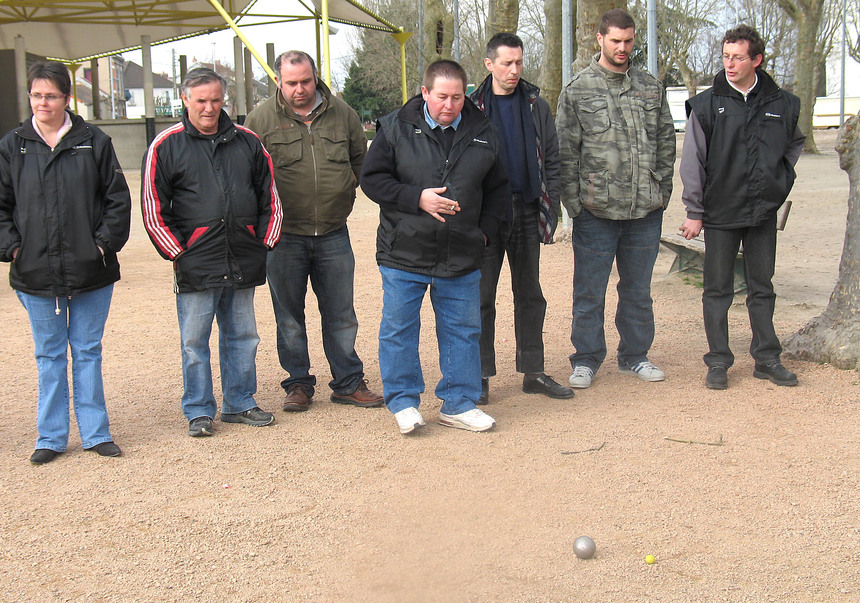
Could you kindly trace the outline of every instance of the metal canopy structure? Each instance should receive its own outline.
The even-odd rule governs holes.
[[[331,86],[331,61],[329,47],[329,23],[334,22],[391,33],[400,44],[402,92],[406,100],[405,44],[410,34],[375,14],[354,0],[295,0],[307,13],[303,15],[284,14],[277,10],[286,3],[279,1],[274,10],[263,11],[270,3],[259,0],[178,0],[171,2],[155,0],[0,0],[0,48],[14,48],[16,85],[20,118],[27,118],[26,81],[26,51],[69,63],[74,70],[85,60],[141,49],[143,54],[145,110],[148,140],[154,137],[154,101],[152,97],[151,46],[231,28],[273,81],[276,76],[265,60],[253,47],[238,25],[267,25],[312,19],[315,25],[318,59],[325,58],[321,74]],[[239,80],[242,67],[237,39],[236,75]],[[238,97],[241,106],[244,89],[240,87]],[[323,53],[319,53],[321,37]]]
[[[29,50],[47,57],[73,62],[139,49],[141,36],[149,36],[154,45],[228,29],[230,25],[209,0],[181,0],[170,2],[153,0],[0,0],[0,48],[14,48],[17,35],[25,38]],[[306,10],[305,14],[278,14],[255,10],[258,0],[224,0],[218,3],[236,24],[271,24],[305,20],[321,21],[326,11],[329,21],[393,33],[403,31],[352,0],[315,0],[310,4],[302,0],[296,2]]]

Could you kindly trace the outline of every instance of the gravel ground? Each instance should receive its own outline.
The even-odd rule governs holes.
[[[658,331],[650,358],[668,372],[665,383],[645,383],[619,373],[611,353],[591,388],[566,401],[523,394],[514,367],[513,321],[508,277],[500,285],[497,339],[500,375],[491,381],[491,412],[500,426],[493,432],[476,435],[431,423],[415,437],[402,437],[387,409],[358,409],[328,402],[329,369],[323,356],[314,299],[308,300],[313,365],[320,384],[309,413],[284,414],[271,305],[267,287],[257,289],[259,405],[277,413],[277,425],[259,429],[217,422],[214,438],[191,439],[180,411],[181,373],[171,269],[151,248],[136,211],[132,239],[122,254],[123,278],[117,285],[104,343],[104,373],[113,434],[125,454],[108,460],[82,451],[74,424],[69,451],[45,467],[27,463],[35,438],[36,371],[27,316],[8,286],[0,292],[5,319],[0,327],[0,395],[11,419],[0,432],[0,582],[4,601],[567,601],[855,601],[860,599],[859,373],[808,363],[786,361],[799,374],[799,387],[783,388],[752,378],[748,324],[742,298],[730,310],[730,328],[737,359],[726,392],[705,390],[702,356],[706,348],[697,278],[667,276],[671,255],[661,251],[652,286]],[[823,310],[835,281],[845,221],[848,180],[831,151],[801,159],[789,225],[779,239],[777,333],[786,337]],[[357,261],[356,302],[360,325],[358,347],[372,388],[380,390],[376,349],[382,295],[374,257],[376,206],[360,196],[350,224]],[[547,372],[564,382],[568,375],[572,261],[569,242],[543,248],[542,277],[549,308],[545,331]],[[431,395],[438,378],[432,311],[425,304],[421,348],[428,390],[421,409],[433,420],[441,403]],[[584,533],[597,542],[596,558],[585,562],[572,555],[573,540]],[[663,230],[674,231],[683,220],[678,184]],[[610,309],[606,326],[610,350],[618,344]],[[818,134],[819,147],[831,149],[835,134]],[[139,189],[139,174],[130,173],[132,191]],[[615,291],[611,283],[607,306],[614,309]]]

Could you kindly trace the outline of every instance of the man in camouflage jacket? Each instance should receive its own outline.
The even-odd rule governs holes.
[[[569,357],[573,368],[569,383],[576,388],[587,388],[607,354],[603,322],[606,288],[614,259],[617,264],[619,276],[616,322],[620,337],[617,359],[620,371],[647,381],[662,381],[666,375],[646,357],[654,338],[654,319],[649,285],[658,251],[664,210],[671,196],[675,148],[674,128],[663,85],[648,73],[630,66],[629,59],[635,36],[634,22],[628,13],[616,8],[603,15],[597,37],[602,51],[566,85],[559,99],[557,122],[562,168],[563,202],[573,220],[574,272],[574,301],[571,341],[576,351]]]

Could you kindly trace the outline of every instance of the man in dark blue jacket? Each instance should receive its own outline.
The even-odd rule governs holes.
[[[272,175],[272,162],[259,139],[251,130],[234,125],[223,109],[226,80],[210,69],[196,69],[189,71],[182,85],[182,98],[186,109],[181,122],[163,132],[153,141],[144,159],[142,174],[142,211],[145,229],[163,258],[173,261],[182,350],[184,390],[181,409],[189,421],[189,436],[196,437],[212,435],[216,407],[212,383],[209,343],[213,318],[218,318],[223,399],[221,421],[262,427],[275,421],[273,415],[258,408],[253,396],[256,391],[255,355],[259,341],[254,314],[254,288],[265,283],[267,252],[277,243],[281,232],[282,209]]]
[[[365,160],[361,178],[362,190],[380,206],[380,224],[377,236],[377,260],[381,271],[384,294],[379,353],[385,403],[395,416],[400,431],[405,435],[426,424],[417,408],[424,385],[418,351],[421,303],[428,286],[435,313],[442,379],[434,392],[443,402],[438,421],[441,425],[474,431],[486,431],[495,427],[495,420],[475,406],[481,392],[480,337],[480,268],[486,243],[495,237],[501,224],[510,221],[510,188],[499,157],[498,133],[484,114],[466,99],[466,72],[455,61],[443,60],[432,63],[424,73],[422,93],[377,123],[377,134]]]
[[[509,178],[512,193],[513,221],[496,240],[488,244],[481,269],[481,301],[482,331],[481,336],[482,390],[480,403],[489,403],[489,378],[496,375],[495,339],[496,295],[500,273],[506,253],[510,267],[513,294],[516,349],[516,371],[524,374],[522,389],[526,393],[539,393],[554,398],[566,399],[574,396],[573,389],[560,385],[544,372],[543,328],[547,305],[540,284],[540,244],[551,244],[560,211],[561,176],[558,137],[549,105],[539,94],[539,88],[522,79],[523,59],[523,42],[516,34],[503,32],[492,36],[487,45],[487,57],[484,62],[490,74],[470,97],[500,131],[503,162]]]
[[[781,346],[773,325],[775,297],[772,281],[775,263],[777,211],[786,200],[795,179],[795,166],[806,138],[797,127],[800,105],[797,97],[780,89],[769,75],[759,68],[763,58],[764,44],[755,29],[742,25],[727,32],[722,41],[724,70],[716,75],[713,87],[686,102],[688,118],[679,172],[684,186],[682,198],[688,216],[679,230],[686,239],[694,238],[704,228],[705,245],[703,305],[704,322],[710,350],[703,359],[708,367],[705,387],[722,390],[727,388],[727,369],[733,365],[734,357],[729,347],[728,312],[734,298],[733,269],[739,246],[743,245],[744,270],[747,286],[747,306],[752,332],[750,352],[755,361],[754,376],[784,386],[797,385],[797,377],[780,363]]]

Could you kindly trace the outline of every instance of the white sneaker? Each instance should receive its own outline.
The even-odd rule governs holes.
[[[401,433],[405,435],[413,432],[418,428],[427,425],[417,408],[413,407],[408,407],[394,414],[396,420]]]
[[[657,382],[665,380],[665,373],[649,361],[646,360],[638,363],[632,367],[628,368],[623,368],[619,367],[619,373],[638,376],[642,380],[648,382]]]
[[[479,409],[474,409],[466,412],[454,415],[445,414],[440,412],[438,419],[438,423],[445,426],[468,430],[478,432],[488,431],[496,426],[495,420],[486,413]]]
[[[579,389],[584,389],[591,386],[595,373],[595,371],[589,367],[584,365],[575,366],[572,374],[569,379],[569,383],[571,387]]]

